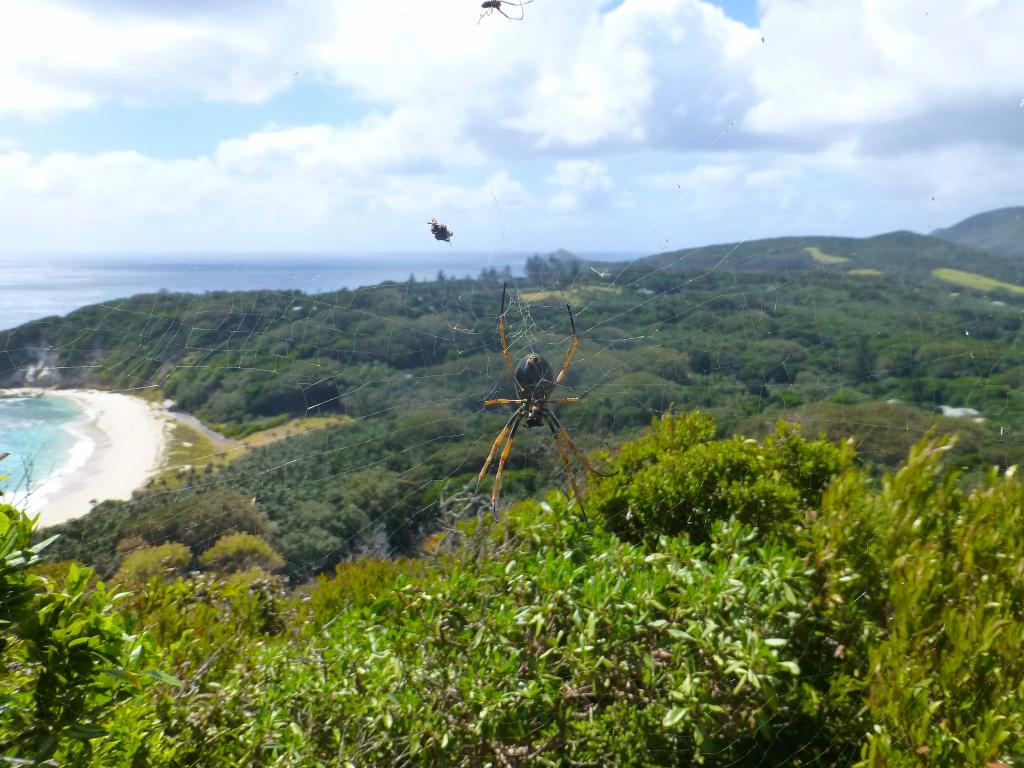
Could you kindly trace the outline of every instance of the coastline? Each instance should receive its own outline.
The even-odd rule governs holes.
[[[0,391],[0,395],[17,396],[52,396],[72,399],[83,411],[83,417],[68,428],[76,440],[68,461],[37,484],[24,506],[28,513],[39,516],[39,528],[50,526],[86,515],[96,502],[112,499],[130,499],[134,491],[142,487],[163,465],[168,445],[170,418],[164,406],[129,395],[94,390],[19,388]]]

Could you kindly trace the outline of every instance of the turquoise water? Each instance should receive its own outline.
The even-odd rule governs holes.
[[[10,453],[0,464],[0,475],[7,474],[8,478],[0,484],[0,489],[4,490],[4,500],[10,503],[17,503],[46,477],[68,464],[76,445],[85,438],[74,427],[81,422],[85,412],[72,400],[64,397],[40,396],[36,397],[0,397],[0,453]]]

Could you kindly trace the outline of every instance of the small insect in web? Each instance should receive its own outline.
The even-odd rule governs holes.
[[[506,286],[503,286],[502,305],[498,320],[498,327],[505,364],[515,383],[519,397],[515,399],[491,399],[483,401],[485,406],[513,405],[517,407],[495,440],[478,476],[478,483],[482,482],[494,458],[503,442],[491,496],[492,514],[497,518],[496,508],[502,475],[511,451],[513,440],[520,424],[525,423],[527,428],[546,425],[551,432],[574,494],[589,530],[593,531],[583,505],[580,491],[572,467],[568,451],[572,452],[590,473],[602,475],[577,447],[550,407],[552,405],[579,403],[582,396],[573,396],[548,402],[552,390],[564,380],[580,343],[570,305],[566,305],[572,331],[572,343],[558,375],[554,378],[552,366],[539,354],[531,353],[514,365],[509,352],[505,331]]]
[[[491,15],[495,11],[509,19],[523,21],[525,16],[524,6],[534,1],[532,0],[523,0],[520,2],[510,2],[510,0],[486,0],[481,4],[481,8],[485,9],[478,20],[478,25],[483,18]],[[502,10],[502,6],[514,8],[518,8],[518,15],[510,15]]]
[[[451,246],[451,239],[454,234],[446,225],[438,223],[437,218],[432,218],[428,224],[432,234],[436,240],[448,242]]]

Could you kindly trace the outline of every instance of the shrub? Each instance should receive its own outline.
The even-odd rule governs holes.
[[[596,480],[589,501],[608,527],[621,526],[622,537],[600,527],[592,537],[573,503],[556,494],[506,510],[499,526],[489,517],[459,521],[452,545],[430,559],[353,561],[294,596],[260,568],[151,583],[115,610],[100,584],[92,597],[73,564],[63,595],[47,595],[20,563],[31,560],[24,520],[0,530],[8,541],[0,598],[15,606],[40,600],[58,651],[44,663],[28,661],[26,624],[33,612],[18,609],[11,680],[0,681],[0,746],[19,756],[53,730],[40,722],[30,698],[44,691],[59,732],[81,739],[54,754],[67,765],[368,765],[475,766],[549,765],[872,766],[1016,765],[1024,751],[1024,537],[1024,486],[1013,471],[992,471],[972,490],[943,461],[950,444],[932,439],[915,447],[901,470],[878,481],[853,460],[852,448],[803,439],[787,426],[761,441],[713,440],[714,424],[704,415],[665,416],[650,433],[621,448],[613,476]],[[129,702],[116,680],[139,680],[122,660],[135,641],[132,626],[144,626],[186,686],[173,692],[148,688]],[[35,730],[20,743],[4,717],[12,710]]]
[[[29,547],[34,524],[28,517],[11,506],[0,504],[0,646],[6,673],[0,677],[0,747],[7,759],[16,764],[38,764],[56,755],[62,764],[79,765],[90,750],[90,741],[106,735],[107,719],[118,703],[144,689],[143,666],[153,646],[145,634],[129,634],[130,619],[114,607],[121,597],[100,584],[92,585],[92,572],[71,562],[61,580],[54,582],[30,571],[49,541]],[[163,673],[151,670],[149,679],[162,679]]]
[[[316,586],[309,594],[315,625],[320,626],[335,619],[339,614],[346,610],[371,604],[407,584],[409,576],[423,576],[430,572],[430,565],[426,560],[399,558],[388,560],[369,557],[336,565],[333,578],[323,574],[317,577]]]
[[[212,547],[200,556],[199,561],[205,568],[223,572],[232,572],[243,571],[253,568],[259,568],[269,573],[281,569],[286,562],[267,541],[258,536],[240,532],[226,535],[217,540]]]
[[[128,553],[114,577],[115,582],[128,585],[136,585],[144,583],[154,578],[171,579],[183,572],[192,561],[192,554],[188,547],[179,543],[172,542],[155,546],[143,546]]]
[[[826,578],[825,593],[848,660],[848,671],[835,685],[857,695],[866,714],[861,725],[850,722],[850,728],[866,734],[863,766],[1014,765],[1024,753],[1024,537],[1024,485],[1012,470],[1001,477],[994,469],[974,491],[962,489],[956,472],[941,461],[952,446],[948,441],[930,439],[915,445],[905,466],[884,479],[880,492],[873,492],[860,472],[848,472],[826,493],[815,529],[818,561]]]
[[[377,594],[336,612],[297,649],[294,642],[252,649],[220,679],[214,693],[188,701],[188,724],[163,730],[180,762],[230,766],[247,760],[249,744],[260,744],[259,763],[292,765],[339,764],[451,766],[577,764],[646,766],[703,762],[721,766],[749,760],[769,764],[798,752],[808,763],[832,747],[821,739],[821,716],[802,702],[812,700],[831,656],[810,606],[817,589],[797,549],[736,520],[715,522],[703,545],[666,537],[653,550],[620,542],[604,533],[591,538],[564,499],[552,495],[547,502],[525,504],[513,514],[507,542],[499,533],[490,557],[458,556],[439,563],[439,570],[388,583],[396,574],[372,561],[368,588]],[[363,585],[343,571],[338,580],[363,595]],[[208,740],[209,732],[239,736]]]
[[[824,440],[806,441],[792,427],[779,423],[776,433],[760,441],[738,437],[715,441],[715,425],[709,416],[696,412],[676,415],[668,413],[654,421],[650,434],[623,445],[614,460],[612,476],[592,479],[587,502],[607,528],[630,540],[655,539],[660,535],[688,534],[694,541],[706,540],[714,522],[734,516],[741,521],[779,532],[789,531],[809,507],[816,506],[826,485],[852,458],[852,450],[840,448]]]
[[[274,530],[274,526],[260,508],[251,503],[252,496],[220,488],[201,490],[187,489],[173,494],[159,493],[143,493],[128,501],[103,501],[86,516],[57,525],[48,530],[62,535],[47,554],[58,559],[74,559],[92,564],[103,578],[111,576],[119,564],[118,545],[130,547],[140,538],[152,545],[179,541],[197,554],[208,548],[225,530],[237,530],[263,536]]]

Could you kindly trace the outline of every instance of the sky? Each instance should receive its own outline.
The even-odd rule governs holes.
[[[650,253],[711,243],[800,234],[870,235],[900,229],[925,232],[990,208],[1024,204],[1024,2],[1006,0],[534,0],[526,5],[482,16],[478,0],[265,0],[0,0],[0,254],[147,253],[320,253],[425,251],[435,246],[425,222],[435,216],[455,232],[451,247],[478,252],[576,251]]]

